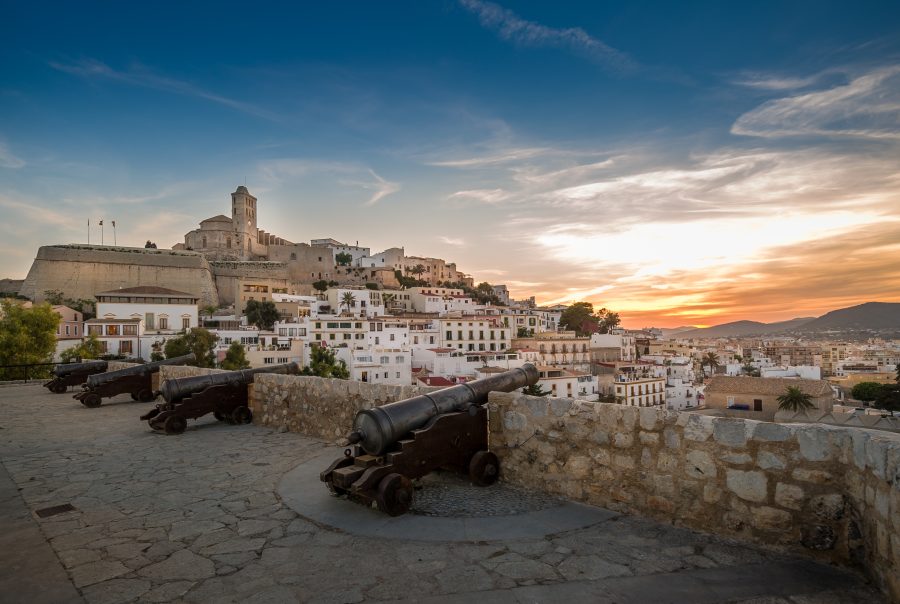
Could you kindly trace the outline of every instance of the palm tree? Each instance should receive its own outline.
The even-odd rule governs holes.
[[[382,295],[382,300],[386,310],[386,312],[390,312],[393,303],[395,299],[395,294],[386,293]]]
[[[701,361],[701,366],[706,365],[710,366],[710,373],[714,374],[716,369],[720,366],[719,359],[715,352],[708,352]]]
[[[348,313],[352,312],[352,308],[355,304],[355,297],[352,292],[345,292],[342,296],[341,301],[341,305],[347,305]]]
[[[425,272],[427,270],[425,266],[421,264],[416,264],[413,268],[409,270],[409,272],[415,275],[419,276]]]
[[[545,396],[551,393],[550,391],[546,391],[538,384],[534,384],[525,387],[522,389],[522,393],[532,396]]]
[[[776,399],[779,404],[779,410],[784,410],[796,412],[809,410],[815,408],[811,401],[811,395],[803,392],[799,387],[792,386],[788,386],[785,394],[780,396]]]

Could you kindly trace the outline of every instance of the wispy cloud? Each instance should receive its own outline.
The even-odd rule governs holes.
[[[589,35],[583,28],[577,27],[560,29],[547,26],[521,18],[517,14],[494,3],[480,0],[460,0],[460,4],[466,9],[477,15],[482,26],[497,32],[501,39],[523,46],[562,48],[611,70],[618,71],[630,71],[637,67],[636,62],[626,54]]]
[[[0,141],[0,167],[4,168],[15,169],[21,168],[25,166],[26,162],[12,153],[6,144]]]
[[[813,136],[846,137],[873,139],[900,139],[900,66],[893,65],[875,69],[853,78],[847,83],[826,89],[769,101],[737,118],[731,129],[732,134],[769,138],[793,136]]]
[[[509,198],[512,194],[500,188],[494,189],[482,189],[457,191],[447,197],[451,200],[470,200],[487,204],[494,204],[504,201]]]
[[[442,236],[438,239],[444,243],[448,245],[455,246],[461,246],[465,245],[465,240],[461,238],[453,238]]]
[[[69,63],[51,61],[48,65],[57,70],[88,79],[105,79],[123,83],[205,100],[257,117],[273,121],[280,121],[280,117],[272,112],[252,104],[240,101],[208,91],[189,82],[158,75],[141,66],[133,66],[127,70],[116,70],[102,62],[92,59],[83,59],[78,61]]]
[[[803,77],[780,76],[755,72],[745,72],[737,79],[733,83],[739,86],[764,90],[780,91],[787,90],[794,90],[808,87],[816,83],[830,72],[823,72],[809,76]]]
[[[492,167],[497,165],[520,161],[540,156],[552,150],[545,148],[537,147],[539,148],[519,148],[507,149],[500,153],[457,159],[442,160],[426,162],[426,165],[438,167],[463,168],[473,168]]]
[[[369,183],[359,183],[359,185],[365,189],[374,191],[372,195],[363,205],[368,206],[374,205],[389,195],[397,192],[402,188],[399,183],[388,181],[377,174],[373,170],[369,169],[369,173],[375,180]]]

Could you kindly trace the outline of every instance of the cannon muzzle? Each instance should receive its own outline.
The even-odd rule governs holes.
[[[166,365],[185,365],[196,361],[196,356],[192,353],[182,356],[138,365],[114,371],[91,375],[88,379],[85,385],[87,389],[92,389],[115,380],[124,376],[139,375],[144,375],[158,372],[160,367]]]
[[[301,370],[298,363],[293,362],[288,364],[273,365],[256,368],[218,373],[165,380],[160,387],[160,393],[169,404],[176,403],[191,395],[211,387],[227,385],[236,387],[252,383],[256,374],[264,373],[297,374]]]
[[[359,443],[366,452],[373,455],[382,455],[395,442],[411,431],[423,427],[431,418],[444,413],[462,411],[471,406],[485,404],[490,391],[508,392],[537,383],[539,379],[539,372],[533,364],[527,363],[521,367],[472,382],[454,386],[374,408],[359,411],[355,418],[352,431],[347,437],[351,444]]]

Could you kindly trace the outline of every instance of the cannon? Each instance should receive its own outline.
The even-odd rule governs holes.
[[[130,393],[133,400],[143,402],[152,401],[157,396],[152,387],[152,377],[154,373],[158,373],[161,366],[166,365],[184,365],[195,361],[195,354],[189,354],[182,356],[143,364],[115,371],[96,374],[89,376],[83,386],[83,391],[73,397],[87,407],[92,408],[100,406],[102,399],[124,393]]]
[[[288,363],[257,368],[166,380],[161,384],[159,392],[166,402],[157,404],[155,408],[141,416],[141,420],[147,420],[151,428],[169,434],[182,434],[186,428],[188,419],[195,419],[212,412],[217,420],[235,424],[244,424],[252,422],[252,414],[248,405],[248,385],[253,383],[256,374],[263,373],[298,374],[301,367],[296,363]]]
[[[488,486],[498,480],[499,462],[495,454],[488,450],[487,411],[484,406],[490,391],[510,392],[538,382],[539,374],[534,365],[527,365],[486,378],[421,395],[375,408],[358,411],[347,439],[353,449],[349,448],[319,475],[333,495],[342,496],[366,506],[376,505],[383,512],[395,517],[404,513],[412,506],[412,481],[440,468],[453,470],[465,474],[478,486]]]
[[[108,367],[108,361],[95,360],[86,362],[58,364],[53,370],[54,378],[44,384],[45,387],[52,392],[58,394],[64,393],[71,386],[84,384],[90,375],[105,372]]]

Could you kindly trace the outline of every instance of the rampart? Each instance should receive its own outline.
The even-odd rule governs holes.
[[[38,302],[44,300],[44,292],[48,290],[61,290],[65,296],[76,299],[92,299],[100,292],[141,285],[156,285],[197,295],[203,304],[218,305],[218,297],[210,266],[202,255],[196,252],[107,246],[71,245],[41,246],[22,286],[21,294]]]
[[[502,480],[630,514],[649,516],[664,522],[808,554],[822,560],[858,567],[869,573],[895,599],[900,601],[900,435],[884,431],[805,424],[780,424],[552,398],[529,397],[518,393],[492,393],[489,400],[491,448],[501,457]],[[357,411],[414,395],[417,389],[310,377],[259,375],[250,394],[255,423],[337,442],[346,434]]]
[[[237,280],[243,278],[278,279],[288,279],[288,270],[286,265],[281,262],[257,261],[230,261],[219,260],[208,262],[213,273],[216,287],[219,293],[219,301],[222,306],[234,304],[234,294]]]

